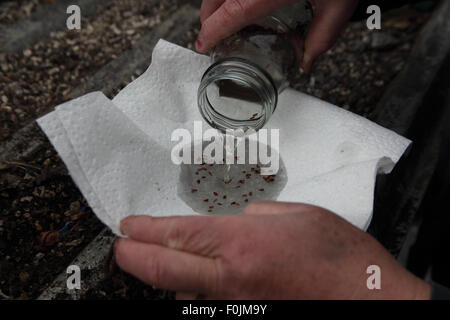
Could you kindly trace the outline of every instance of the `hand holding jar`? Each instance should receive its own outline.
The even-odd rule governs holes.
[[[300,1],[289,0],[204,0],[202,4],[200,20],[201,18],[202,26],[197,42],[197,50],[201,53],[205,53],[222,40],[258,20],[270,14],[277,9],[291,5]],[[309,1],[314,9],[314,17],[309,28],[308,34],[305,40],[305,50],[303,50],[303,41],[300,37],[297,42],[298,48],[297,52],[301,61],[301,66],[305,71],[309,71],[317,57],[332,47],[342,28],[352,15],[359,0],[311,0]]]
[[[336,1],[316,0],[312,1],[302,0],[293,1],[289,0],[274,1],[262,0],[204,0],[202,6],[201,15],[202,27],[196,45],[199,52],[203,53],[210,52],[212,66],[203,75],[198,92],[198,104],[200,112],[207,123],[222,132],[229,130],[257,131],[265,126],[277,107],[278,95],[290,85],[287,80],[289,74],[298,71],[299,66],[309,70],[317,56],[330,48],[342,27],[352,14],[357,4],[357,0],[342,0]]]

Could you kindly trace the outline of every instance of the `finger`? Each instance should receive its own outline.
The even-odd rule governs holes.
[[[298,59],[299,62],[303,61],[304,51],[304,44],[305,40],[304,36],[296,32],[289,32],[287,35],[288,39],[293,46],[297,55]]]
[[[204,0],[202,3],[200,13],[200,20],[202,24],[205,20],[219,8],[225,1],[226,0]]]
[[[205,293],[206,294],[216,292],[218,280],[217,264],[215,260],[172,249],[150,244],[143,243],[128,239],[119,239],[115,245],[115,259],[120,268],[154,287],[177,291]]]
[[[264,202],[255,202],[249,205],[244,209],[243,214],[271,215],[276,214],[283,214],[299,212],[299,211],[304,210],[311,209],[309,208],[313,207],[305,204],[296,203],[276,202],[262,201]]]
[[[176,295],[176,300],[195,300],[197,298],[198,294],[194,293],[186,292],[177,292]]]
[[[147,216],[132,216],[123,220],[121,224],[121,231],[131,239],[138,241],[165,246],[173,249],[186,251],[197,254],[208,255],[212,254],[216,248],[215,243],[220,239],[220,229],[215,227],[224,217],[195,216],[183,217],[173,217],[155,218]]]
[[[203,22],[202,27],[197,40],[197,50],[202,53],[205,53],[220,41],[224,39],[243,28],[268,15],[281,6],[296,2],[293,0],[280,0],[276,1],[256,0],[252,1],[238,0],[226,0],[216,11]]]
[[[305,44],[305,51],[302,66],[305,71],[309,71],[317,57],[331,48],[343,27],[347,22],[353,13],[356,7],[358,0],[341,0],[339,1],[316,1],[318,5],[317,4],[315,15],[309,29]]]

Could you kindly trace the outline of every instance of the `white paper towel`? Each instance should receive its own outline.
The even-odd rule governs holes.
[[[99,218],[118,235],[121,220],[127,216],[145,214],[155,216],[188,215],[198,214],[198,207],[217,206],[222,201],[219,213],[240,211],[247,203],[240,201],[239,206],[230,204],[231,200],[250,190],[255,190],[252,201],[265,199],[308,203],[326,208],[338,214],[361,229],[368,228],[372,214],[374,187],[377,173],[389,173],[409,145],[410,141],[361,117],[308,95],[289,89],[281,94],[277,110],[266,127],[280,130],[279,152],[282,160],[282,167],[275,184],[265,184],[262,178],[237,189],[235,185],[226,186],[213,179],[222,171],[216,166],[206,167],[204,177],[195,174],[202,166],[177,166],[170,161],[172,148],[171,133],[178,128],[193,130],[193,121],[202,121],[204,130],[208,129],[197,108],[197,89],[203,73],[210,64],[209,58],[160,39],[154,50],[151,65],[145,73],[125,88],[111,101],[98,91],[58,106],[55,111],[37,121],[61,156],[74,180]],[[209,197],[207,202],[201,205],[214,186],[220,194]],[[256,191],[259,186],[265,188],[264,193]],[[196,185],[197,178],[206,180],[200,184]],[[229,198],[222,199],[226,192]],[[190,194],[193,187],[197,192]]]

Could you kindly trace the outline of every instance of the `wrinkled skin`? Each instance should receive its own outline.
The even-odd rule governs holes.
[[[115,258],[120,267],[143,281],[156,287],[178,291],[177,298],[238,299],[429,299],[429,286],[406,270],[373,238],[327,210],[303,204],[268,202],[250,204],[240,216],[209,216],[154,218],[141,216],[126,218],[122,224],[122,232],[128,236],[117,241],[115,245]],[[366,272],[368,266],[376,264],[381,268],[381,290],[368,290],[366,283],[369,276]]]

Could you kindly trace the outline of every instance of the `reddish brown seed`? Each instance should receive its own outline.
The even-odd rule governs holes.
[[[202,179],[206,179],[206,176],[202,176]]]
[[[198,191],[197,189],[193,189],[191,190],[193,194],[194,193]]]
[[[212,175],[212,174],[209,170],[208,173],[211,177]]]
[[[241,205],[237,202],[232,202],[231,205],[239,206]]]
[[[251,196],[254,194],[251,192],[248,193],[250,197]]]
[[[259,189],[260,192],[264,192],[264,189],[262,188],[263,189]]]
[[[259,164],[256,164],[256,168],[260,169],[258,168],[260,168]]]
[[[213,210],[211,209],[209,209],[208,212],[213,212]]]
[[[250,179],[251,175],[252,174],[246,174],[246,178],[249,179]]]
[[[243,174],[246,174],[246,171],[242,171]]]
[[[218,196],[218,193],[217,192],[213,192],[214,195],[217,196]]]
[[[209,209],[213,209],[215,207],[213,206],[209,206]]]
[[[243,201],[247,202],[250,200],[246,199]]]
[[[227,199],[227,196],[225,195],[224,194],[223,199]]]
[[[194,173],[197,175],[199,175],[199,172]]]
[[[209,202],[209,199],[205,199],[202,201],[206,202]]]
[[[244,184],[245,184],[245,180],[239,180],[239,183]]]
[[[198,183],[196,184],[200,184],[200,180],[195,181]]]

